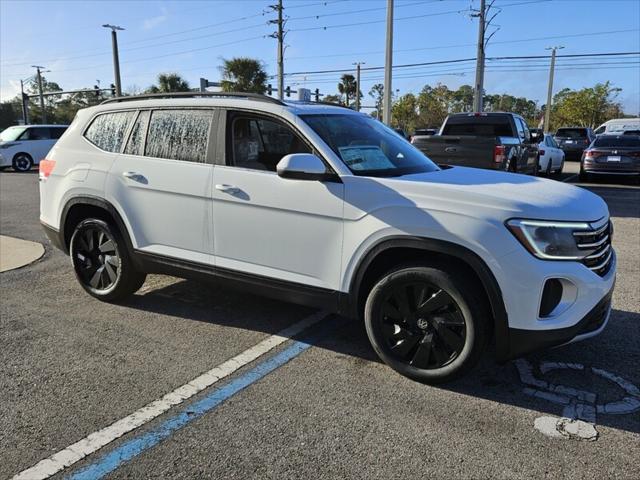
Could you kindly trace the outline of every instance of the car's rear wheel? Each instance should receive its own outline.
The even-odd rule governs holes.
[[[77,279],[83,288],[91,295],[101,300],[109,302],[121,300],[134,293],[141,287],[145,280],[146,274],[136,271],[127,250],[123,239],[118,230],[103,220],[91,218],[82,221],[76,226],[70,242],[70,255]]]
[[[20,172],[25,172],[30,171],[33,165],[33,159],[29,154],[25,153],[19,153],[14,156],[12,163],[12,166],[15,171]]]
[[[466,282],[464,273],[446,271],[441,267],[422,265],[401,267],[385,275],[371,290],[365,306],[365,323],[368,336],[375,351],[386,364],[403,375],[423,383],[439,383],[451,380],[463,374],[473,367],[484,350],[487,338],[488,318],[485,302],[476,296]]]
[[[545,174],[548,177],[550,177],[552,172],[552,160],[553,159],[549,158],[546,169]]]

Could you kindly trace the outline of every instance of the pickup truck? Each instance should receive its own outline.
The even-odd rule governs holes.
[[[524,119],[517,114],[500,112],[492,113],[462,113],[449,115],[445,120],[438,135],[430,136],[414,135],[411,143],[436,163],[442,165],[453,165],[500,170],[537,175],[539,166],[539,154],[537,144],[532,137]]]

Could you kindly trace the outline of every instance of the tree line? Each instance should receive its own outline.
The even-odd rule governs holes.
[[[435,85],[426,85],[416,94],[393,95],[392,112],[392,126],[411,134],[416,128],[438,128],[448,114],[473,111],[473,86],[463,85],[455,90],[440,82]],[[551,118],[551,131],[563,126],[579,126],[596,127],[607,120],[624,116],[621,105],[616,100],[621,90],[606,82],[578,90],[563,89],[554,96]],[[263,63],[256,59],[240,57],[229,59],[224,59],[220,69],[222,91],[248,92],[266,94],[268,77]],[[53,95],[44,97],[48,123],[69,124],[78,110],[98,104],[106,98],[101,92],[90,91],[65,95]],[[540,106],[533,100],[506,94],[484,94],[484,111],[507,111],[519,114],[533,127],[537,126],[544,113],[545,105]],[[143,89],[134,86],[124,91],[125,96],[142,93],[164,93],[196,90],[177,73],[160,73],[157,78],[157,83]],[[352,108],[357,95],[361,101],[365,95],[358,89],[355,76],[344,73],[336,84],[336,93],[323,95],[323,101],[340,104]],[[23,116],[20,95],[8,101],[0,103],[0,129],[17,124]],[[29,96],[29,123],[39,123],[42,117],[37,86],[33,83],[26,88]],[[368,93],[375,103],[371,115],[377,118],[381,116],[384,84],[375,84]],[[43,79],[43,91],[48,92],[64,91],[59,84]]]

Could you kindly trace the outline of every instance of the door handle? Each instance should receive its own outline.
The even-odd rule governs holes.
[[[232,185],[224,184],[216,184],[215,187],[218,190],[227,193],[231,193],[231,194],[239,192],[240,190],[239,188]]]
[[[139,183],[147,184],[149,182],[148,181],[145,176],[136,172],[128,171],[127,172],[123,172],[122,174],[125,178],[130,179]]]

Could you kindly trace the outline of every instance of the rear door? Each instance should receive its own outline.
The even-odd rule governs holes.
[[[20,140],[25,140],[26,146],[25,151],[32,157],[33,161],[36,165],[44,158],[55,142],[55,140],[52,140],[50,134],[50,129],[47,127],[30,127],[24,132],[20,138]]]
[[[129,225],[135,247],[145,253],[205,264],[212,264],[212,236],[211,213],[212,150],[209,139],[217,111],[210,109],[196,109],[176,108],[171,109],[143,110],[139,112],[123,151],[116,159],[109,173],[107,184],[108,197],[118,204]]]

